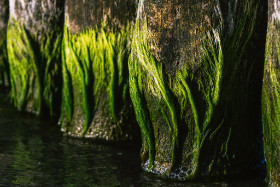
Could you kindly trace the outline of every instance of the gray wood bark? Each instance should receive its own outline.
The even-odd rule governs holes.
[[[94,0],[96,1],[89,0],[85,1],[75,0],[66,0],[65,12],[66,16],[66,21],[72,33],[78,33],[82,30],[88,28],[95,28],[101,26],[102,22],[106,22],[110,27],[115,28],[121,29],[125,25],[130,22],[135,20],[136,5],[138,0],[110,0],[112,1],[104,0]]]

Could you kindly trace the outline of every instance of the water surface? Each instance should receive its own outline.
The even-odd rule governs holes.
[[[210,183],[204,183],[200,182],[192,183],[187,183],[175,182],[156,178],[155,176],[144,173],[140,167],[139,150],[136,148],[127,148],[116,146],[111,146],[98,143],[83,139],[75,139],[63,136],[60,131],[58,125],[45,121],[40,120],[31,115],[20,113],[8,105],[0,102],[0,186],[98,186],[188,186],[249,186],[265,186],[264,182],[256,179],[252,180]]]

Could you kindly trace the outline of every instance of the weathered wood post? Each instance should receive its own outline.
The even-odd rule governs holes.
[[[257,0],[236,1],[232,0],[204,0],[200,1],[180,0],[171,1],[139,0],[136,28],[133,33],[132,50],[129,66],[130,76],[129,80],[131,97],[136,111],[137,120],[141,128],[143,142],[142,147],[142,159],[144,168],[149,171],[175,178],[184,179],[191,179],[198,176],[211,177],[209,176],[224,177],[238,175],[264,174],[266,168],[263,153],[261,98],[267,18],[267,1]]]
[[[9,81],[9,70],[8,63],[7,48],[7,44],[6,40],[7,36],[7,28],[9,13],[9,1],[7,0],[3,0],[1,1],[0,2],[0,87],[5,86]]]
[[[60,103],[60,94],[61,80],[60,76],[61,68],[61,43],[63,27],[63,13],[64,1],[56,0],[9,0],[10,10],[10,22],[8,26],[8,50],[12,91],[11,95],[14,105],[20,110],[36,113],[38,115],[42,115],[46,116],[51,115],[57,115]]]
[[[90,0],[86,1],[74,0],[66,0],[65,11],[65,23],[63,47],[63,96],[61,121],[63,130],[72,136],[80,136],[91,137],[103,140],[124,141],[131,140],[137,130],[137,126],[131,102],[129,97],[128,80],[128,57],[130,53],[130,40],[131,30],[136,14],[136,9],[137,5],[135,0]]]
[[[279,160],[280,152],[280,146],[279,148],[280,140],[280,99],[280,74],[279,70],[280,46],[280,0],[269,0],[268,19],[268,28],[266,46],[266,54],[264,75],[263,100],[263,117],[264,129],[265,151],[267,162],[267,167],[268,175],[272,182],[275,186],[279,186],[280,176],[280,158]]]

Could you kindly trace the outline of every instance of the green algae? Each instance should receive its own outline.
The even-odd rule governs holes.
[[[159,94],[162,100],[163,100],[167,107],[166,109],[160,108],[163,115],[169,127],[172,134],[172,150],[173,148],[172,164],[175,164],[176,160],[176,156],[175,155],[178,151],[179,146],[178,137],[178,133],[177,112],[171,96],[169,90],[165,84],[163,77],[163,73],[162,64],[156,63],[155,59],[151,54],[148,47],[147,40],[147,25],[145,24],[143,28],[144,30],[140,32],[140,25],[139,20],[137,20],[134,32],[134,37],[132,43],[132,48],[136,57],[130,61],[129,65],[130,73],[130,92],[131,96],[134,106],[136,112],[137,120],[142,130],[144,141],[147,140],[149,147],[149,169],[153,165],[155,154],[155,147],[153,137],[153,129],[148,119],[149,115],[145,112],[145,106],[142,100],[144,98],[143,94],[144,84],[141,79],[142,76],[147,76],[147,87],[149,87],[154,94]],[[146,75],[142,72],[148,72],[148,75]],[[140,84],[141,86],[137,85]]]
[[[279,76],[280,74],[278,66],[280,54],[279,37],[277,32],[272,24],[269,24],[268,33],[267,31],[266,53],[264,77],[263,93],[262,98],[263,116],[264,134],[265,150],[265,154],[267,162],[267,171],[268,177],[273,185],[278,186],[280,167],[279,169],[280,162],[279,157],[280,151],[279,146],[280,131],[279,127],[280,123],[280,78]]]
[[[233,31],[224,35],[224,26],[221,25],[205,33],[201,40],[201,56],[198,68],[192,68],[192,65],[198,62],[185,62],[184,66],[175,73],[175,75],[166,73],[165,62],[158,62],[152,54],[148,43],[149,37],[147,22],[137,19],[132,41],[132,51],[129,63],[130,82],[130,93],[135,110],[137,120],[142,131],[142,161],[149,171],[167,175],[181,166],[187,166],[186,178],[190,179],[203,173],[217,176],[237,172],[225,167],[234,160],[235,154],[240,152],[239,148],[232,144],[238,138],[237,131],[248,126],[254,121],[252,116],[246,116],[251,106],[247,103],[248,97],[253,95],[249,89],[252,84],[252,77],[257,76],[257,71],[262,70],[261,65],[256,65],[254,60],[247,58],[254,33],[257,29],[256,22],[257,10],[250,10],[238,21]],[[169,168],[168,173],[161,166]],[[168,125],[168,130],[165,129],[164,124]],[[245,9],[250,7],[248,3]],[[254,163],[250,163],[253,168]]]
[[[11,87],[11,99],[15,107],[22,111],[27,111],[35,113],[40,116],[52,116],[57,115],[57,105],[59,105],[60,76],[61,66],[60,60],[61,56],[60,49],[61,51],[61,45],[62,34],[55,30],[50,33],[44,35],[39,43],[36,37],[31,35],[24,25],[14,20],[13,20],[8,23],[7,41],[7,45],[9,60]]]
[[[127,57],[130,52],[129,39],[132,27],[128,25],[120,31],[108,31],[105,22],[101,29],[87,29],[78,34],[72,34],[66,26],[64,30],[63,49],[63,83],[62,110],[61,118],[63,129],[67,132],[71,132],[76,135],[84,136],[88,133],[88,130],[97,111],[101,109],[109,112],[107,118],[112,119],[113,123],[118,124],[122,107],[128,103],[128,96],[127,92],[128,88]],[[80,128],[74,126],[81,126],[82,131],[73,132],[75,128]],[[75,113],[79,113],[78,119],[74,119]],[[105,127],[102,131],[106,131]]]
[[[149,157],[149,169],[151,169],[155,160],[155,152],[156,152],[153,128],[149,113],[145,101],[146,94],[150,91],[157,95],[159,100],[163,101],[165,106],[157,106],[169,127],[172,138],[172,159],[171,163],[174,167],[180,156],[178,154],[179,150],[179,146],[178,118],[184,118],[183,114],[185,113],[186,107],[189,103],[191,107],[195,124],[195,130],[196,142],[193,149],[195,157],[197,160],[203,131],[207,126],[206,122],[210,119],[204,120],[203,128],[200,121],[201,117],[197,108],[196,101],[193,96],[193,89],[190,85],[193,77],[192,72],[187,70],[187,67],[177,73],[173,81],[168,83],[165,82],[164,74],[162,64],[157,62],[156,61],[149,50],[147,42],[147,37],[148,31],[146,22],[144,23],[141,30],[139,19],[137,20],[134,32],[134,37],[132,43],[132,48],[133,52],[129,63],[130,77],[130,93],[136,113],[137,119],[142,131],[143,141],[148,143],[148,147]],[[204,92],[209,102],[209,110],[207,118],[211,118],[211,112],[213,107],[217,103],[219,95],[219,89],[222,71],[221,72],[223,60],[221,52],[221,48],[219,45],[218,55],[216,55],[216,51],[209,38],[207,47],[205,43],[205,62],[208,62],[210,66],[214,60],[214,66],[218,67],[217,74],[214,74],[216,77],[209,77],[215,85],[209,85]],[[180,112],[175,108],[175,104],[177,98],[179,100]],[[208,76],[212,76],[214,72],[207,72]],[[176,95],[176,98],[172,97],[170,92]],[[213,96],[212,98],[209,92],[213,91]],[[217,38],[219,33],[214,33]],[[145,90],[148,86],[149,91]],[[209,71],[207,67],[205,71]],[[212,90],[208,90],[211,88],[215,88]],[[179,117],[179,113],[182,115]]]

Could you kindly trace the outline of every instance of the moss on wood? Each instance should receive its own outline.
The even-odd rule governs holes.
[[[51,116],[57,115],[59,102],[59,93],[61,81],[60,80],[60,70],[61,72],[60,55],[62,34],[56,31],[44,35],[40,43],[37,42],[23,24],[14,20],[8,24],[8,39],[7,43],[8,49],[11,81],[11,98],[14,104],[19,110],[32,112],[38,115]]]
[[[279,8],[277,1],[271,0],[269,2],[269,19],[266,46],[266,51],[265,53],[266,57],[265,61],[264,78],[263,93],[262,97],[263,117],[264,131],[265,153],[267,161],[267,169],[268,177],[273,185],[278,186],[279,184],[280,161],[279,159],[280,151],[279,147],[280,139],[280,128],[279,130],[280,122],[280,77],[279,66],[280,50],[279,23],[279,18],[277,17]]]
[[[7,36],[7,45],[10,69],[11,89],[11,99],[13,103],[19,110],[31,112],[44,117],[55,116],[59,115],[61,95],[61,50],[63,15],[64,2],[60,1],[22,0],[24,1],[14,0],[9,0],[10,14]]]
[[[120,31],[107,31],[107,25],[104,23],[101,29],[88,29],[83,31],[78,34],[72,34],[66,26],[64,31],[63,52],[63,80],[64,78],[63,89],[62,112],[61,119],[64,131],[73,136],[79,136],[94,137],[98,139],[109,140],[128,140],[132,138],[134,121],[128,92],[128,73],[127,62],[130,51],[130,46],[129,44],[132,26],[129,25]],[[132,121],[128,122],[128,117]]]
[[[250,1],[239,4],[232,3],[226,4],[209,1],[208,8],[212,6],[220,8],[220,14],[212,17],[207,8],[199,15],[192,13],[170,17],[169,9],[177,3],[148,1],[144,0],[139,2],[138,16],[132,40],[132,51],[129,63],[130,83],[130,92],[136,113],[137,120],[141,129],[143,142],[142,155],[143,167],[149,171],[173,178],[184,179],[192,179],[199,176],[230,176],[240,174],[254,173],[253,168],[263,161],[263,154],[261,134],[261,89],[264,53],[265,31],[266,27],[262,25],[261,16],[265,21],[265,3]],[[178,28],[173,23],[177,21],[185,22],[188,18],[196,20],[193,24],[193,28],[189,25],[185,27],[178,26],[185,35],[191,38],[190,42],[177,47],[181,48],[190,45],[196,49],[185,48],[185,53],[179,50],[173,51],[171,38],[180,36],[170,34]],[[166,25],[164,20],[156,19],[158,14],[175,20]],[[231,14],[233,22],[228,23],[229,20],[223,20],[222,14]],[[200,25],[194,33],[192,31],[196,25]],[[158,45],[166,38],[164,45]],[[258,50],[258,56],[251,55]],[[185,6],[186,2],[176,2]],[[188,53],[194,50],[198,51],[194,54]],[[166,11],[159,11],[165,6]],[[154,27],[157,23],[160,28]],[[209,16],[206,20],[204,16]],[[189,35],[194,34],[193,38]]]

